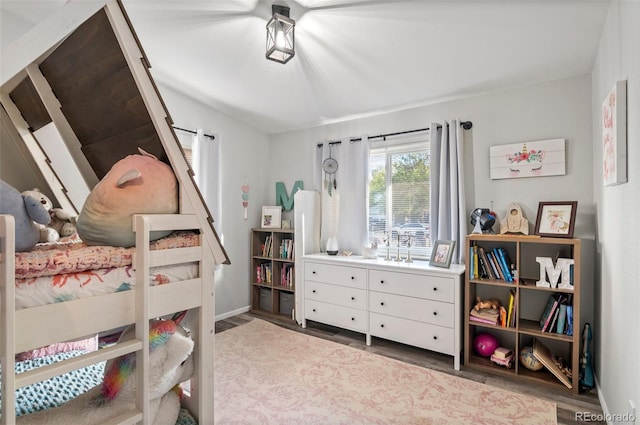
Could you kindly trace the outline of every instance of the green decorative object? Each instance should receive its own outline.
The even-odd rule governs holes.
[[[303,189],[303,181],[295,181],[290,197],[287,193],[285,186],[283,182],[276,182],[276,206],[282,206],[284,211],[289,211],[293,209],[294,203],[294,196],[297,191]]]
[[[544,367],[542,363],[538,360],[536,358],[533,353],[533,346],[526,346],[520,351],[520,355],[519,357],[521,365],[527,369],[534,371],[539,371]]]

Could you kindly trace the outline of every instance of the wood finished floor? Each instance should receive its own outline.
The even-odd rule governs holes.
[[[576,420],[582,415],[602,415],[602,409],[595,389],[590,392],[577,395],[566,391],[545,386],[534,385],[505,377],[491,375],[485,372],[467,369],[463,365],[460,371],[454,371],[452,357],[381,339],[374,338],[371,347],[365,346],[365,335],[314,322],[308,322],[306,329],[283,317],[272,316],[249,312],[235,316],[216,322],[216,333],[247,323],[255,318],[259,318],[292,330],[382,355],[441,372],[467,379],[555,402],[557,406],[557,419],[559,425],[572,425],[583,424],[587,421]],[[607,422],[590,420],[587,422],[592,425],[603,425]]]

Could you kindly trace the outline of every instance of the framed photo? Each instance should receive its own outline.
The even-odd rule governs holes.
[[[456,241],[450,240],[437,240],[432,250],[431,258],[429,264],[433,266],[449,268],[455,247]]]
[[[540,202],[539,204],[535,228],[535,234],[542,236],[552,237],[573,238],[574,229],[577,206],[577,201],[561,201],[559,202]]]
[[[281,228],[281,220],[282,206],[262,206],[261,227],[263,228]]]
[[[607,95],[602,105],[602,119],[603,137],[602,141],[603,153],[603,180],[604,186],[608,186],[615,185],[627,182],[627,113],[626,109],[627,101],[627,87],[626,80],[618,81]]]

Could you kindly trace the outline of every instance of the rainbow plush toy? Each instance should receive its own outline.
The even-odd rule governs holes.
[[[191,354],[194,344],[183,328],[170,321],[153,320],[150,324],[149,386],[150,398],[150,424],[155,425],[175,425],[180,413],[180,395],[175,386],[189,379],[193,372],[193,360]],[[17,425],[56,425],[63,424],[86,425],[98,425],[135,407],[135,353],[130,353],[107,362],[105,369],[105,376],[102,384],[59,407],[17,417]],[[134,327],[129,327],[121,336],[119,342],[134,339]]]

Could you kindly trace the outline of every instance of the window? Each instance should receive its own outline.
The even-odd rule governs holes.
[[[378,244],[380,254],[386,255],[386,240],[388,236],[392,258],[397,255],[399,246],[402,257],[406,257],[409,244],[411,248],[411,256],[417,258],[429,258],[431,249],[429,233],[429,188],[430,176],[428,135],[413,135],[371,144],[369,160],[368,204],[369,240]]]

